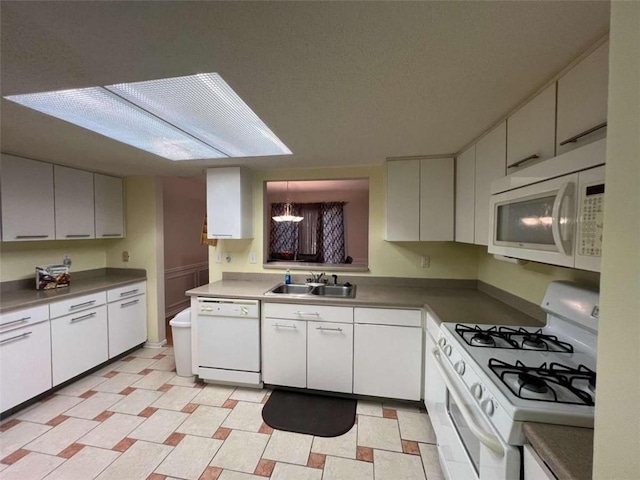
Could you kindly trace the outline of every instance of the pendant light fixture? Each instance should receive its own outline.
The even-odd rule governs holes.
[[[286,202],[284,206],[284,215],[273,216],[272,219],[277,222],[292,222],[297,223],[303,220],[303,217],[293,215],[292,211],[293,207],[289,199],[289,183],[287,180],[286,185],[287,192],[286,197]]]

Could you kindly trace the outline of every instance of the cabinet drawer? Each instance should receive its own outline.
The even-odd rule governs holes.
[[[288,304],[266,303],[263,306],[264,318],[277,318],[297,320],[318,321],[326,321],[344,323],[353,323],[353,307],[345,307],[302,304]]]
[[[109,290],[107,293],[107,301],[111,302],[138,295],[146,293],[146,283],[145,281],[132,284],[128,285],[114,289]]]
[[[355,323],[365,324],[386,325],[399,326],[422,327],[422,312],[419,310],[404,310],[394,309],[372,308],[354,308],[354,319]]]
[[[105,292],[98,292],[98,293],[77,297],[67,300],[56,302],[50,304],[50,316],[52,319],[96,307],[106,303],[106,296]]]
[[[51,321],[52,366],[53,376],[53,386],[57,385],[86,371],[108,360],[107,306],[103,305],[100,307],[57,318]]]
[[[27,309],[17,310],[0,315],[0,331],[7,331],[12,329],[26,326],[40,322],[49,319],[49,306],[47,305],[40,306]]]

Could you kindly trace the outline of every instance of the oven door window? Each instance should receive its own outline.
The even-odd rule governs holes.
[[[552,214],[556,195],[550,195],[544,197],[497,205],[495,234],[497,242],[516,243],[545,246],[555,246],[552,230]]]
[[[447,395],[447,411],[470,459],[477,474],[479,474],[481,444],[475,435],[471,432],[458,407],[451,395]]]

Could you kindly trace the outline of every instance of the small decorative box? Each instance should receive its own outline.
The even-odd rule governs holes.
[[[69,267],[64,265],[51,265],[47,266],[42,266],[36,267],[36,290],[46,290],[64,287],[68,287],[70,283]]]

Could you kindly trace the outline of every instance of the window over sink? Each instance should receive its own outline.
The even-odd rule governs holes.
[[[350,270],[366,270],[368,266],[369,183],[369,179],[346,179],[340,180],[265,181],[264,255],[266,268],[308,269],[321,267]]]

